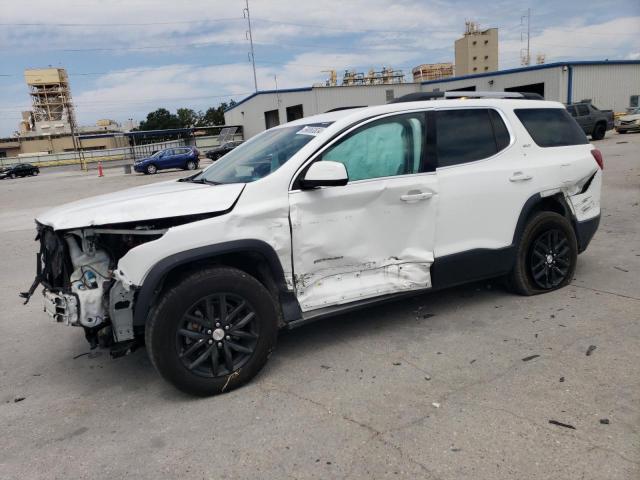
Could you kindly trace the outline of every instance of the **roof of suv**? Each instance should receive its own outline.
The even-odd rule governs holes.
[[[397,112],[410,111],[421,109],[473,107],[491,107],[499,109],[550,108],[565,108],[562,103],[551,101],[520,99],[501,99],[481,98],[475,99],[469,98],[467,99],[450,99],[403,102],[367,107],[348,109],[324,113],[303,118],[283,124],[275,128],[281,128],[290,126],[307,125],[319,123],[331,123],[342,120],[356,121],[374,116]]]

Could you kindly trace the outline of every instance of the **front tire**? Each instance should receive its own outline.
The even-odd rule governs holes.
[[[265,364],[276,343],[278,318],[275,304],[267,289],[255,278],[236,268],[216,267],[193,273],[164,292],[159,303],[153,310],[147,324],[145,338],[149,357],[161,376],[183,392],[200,396],[209,396],[233,390],[253,378]]]
[[[566,286],[572,280],[576,267],[578,250],[576,235],[570,222],[563,216],[553,212],[541,212],[534,215],[527,224],[516,247],[516,255],[515,264],[507,280],[509,287],[515,292],[526,296],[549,292]]]
[[[157,173],[157,168],[155,165],[151,164],[146,167],[145,172],[146,173],[151,175]]]
[[[606,133],[606,126],[603,124],[597,124],[594,128],[593,132],[592,133],[592,140],[599,140],[603,139]]]

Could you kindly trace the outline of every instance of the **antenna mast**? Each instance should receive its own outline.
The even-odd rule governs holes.
[[[258,91],[255,61],[254,49],[252,37],[252,30],[248,0],[245,0],[246,4],[246,8],[243,9],[243,16],[247,19],[248,23],[248,37],[250,44],[250,56],[252,64],[255,90],[256,92]]]

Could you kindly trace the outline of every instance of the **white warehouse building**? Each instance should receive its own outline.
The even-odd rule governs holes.
[[[385,104],[394,99],[413,92],[452,91],[507,91],[540,93],[545,99],[562,102],[566,104],[588,99],[600,109],[610,109],[616,112],[625,112],[629,106],[637,106],[640,89],[640,60],[623,60],[619,61],[578,61],[553,63],[417,83],[408,83],[354,86],[316,87],[259,91],[247,97],[225,111],[225,124],[230,125],[242,125],[245,140],[264,130],[289,121],[339,108]]]

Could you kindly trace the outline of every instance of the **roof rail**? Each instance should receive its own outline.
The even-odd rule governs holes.
[[[445,92],[414,92],[395,99],[388,103],[399,103],[440,99],[482,98],[507,99],[519,99],[542,100],[544,99],[540,94],[528,92],[508,92],[476,91],[447,91]]]
[[[345,110],[352,109],[360,108],[364,108],[367,106],[346,106],[342,107],[338,107],[331,109],[330,109],[323,113],[328,113]]]

